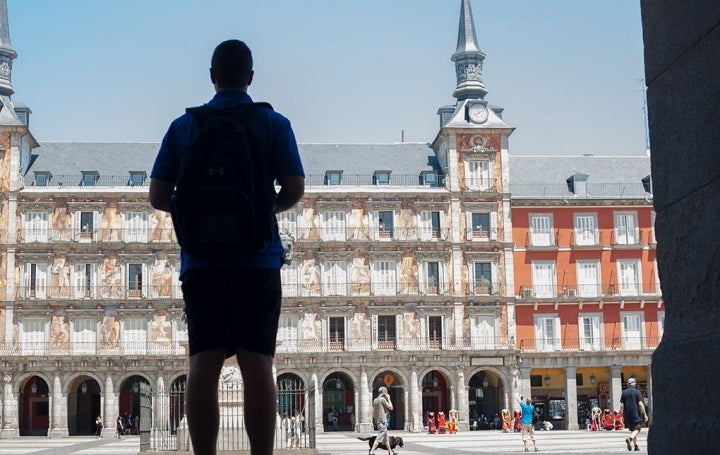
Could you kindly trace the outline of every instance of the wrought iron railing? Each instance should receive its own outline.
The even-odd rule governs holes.
[[[656,349],[660,341],[660,337],[633,336],[626,336],[616,337],[574,338],[570,337],[560,338],[537,338],[521,339],[519,349],[523,352],[542,352],[565,351],[594,351],[633,350],[651,350]]]
[[[187,340],[139,341],[93,341],[83,342],[70,340],[66,337],[50,341],[34,341],[0,342],[0,356],[73,356],[96,355],[119,356],[135,356],[172,355],[187,356],[186,350]]]
[[[383,351],[423,351],[432,350],[465,351],[471,350],[484,351],[510,350],[516,348],[508,337],[476,336],[464,336],[459,338],[447,337],[432,337],[406,336],[400,335],[374,339],[369,338],[337,339],[331,342],[323,339],[314,339],[278,338],[276,349],[277,353],[322,352],[337,352],[341,351],[356,352]]]
[[[532,299],[536,300],[547,299],[579,299],[637,297],[657,297],[661,295],[660,282],[638,283],[628,282],[624,283],[605,283],[573,285],[545,285],[523,284],[520,287],[519,297],[522,299]]]
[[[108,285],[56,286],[38,285],[22,286],[17,289],[16,299],[29,301],[38,300],[101,300],[108,299],[112,300],[121,299],[131,300],[136,299],[177,299],[182,298],[181,286],[177,284],[168,284],[141,286],[135,288],[125,285]]]

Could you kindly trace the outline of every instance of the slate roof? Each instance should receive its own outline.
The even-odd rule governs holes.
[[[566,180],[576,174],[587,174],[588,197],[618,198],[622,197],[643,198],[649,196],[642,184],[642,179],[650,174],[650,157],[642,156],[514,156],[510,155],[510,184],[513,198],[558,198],[575,197],[568,189]],[[407,176],[407,185],[416,185],[418,176],[424,171],[432,170],[441,172],[433,149],[427,143],[389,143],[385,144],[298,144],[308,180],[308,185],[321,185],[326,171],[343,171],[343,176],[371,176],[376,171],[391,171],[393,176]],[[33,151],[33,158],[27,177],[32,180],[35,171],[51,172],[56,183],[63,176],[73,176],[65,185],[75,185],[82,172],[95,171],[102,177],[113,176],[127,179],[129,172],[144,171],[149,175],[160,143],[103,143],[81,142],[45,142]]]

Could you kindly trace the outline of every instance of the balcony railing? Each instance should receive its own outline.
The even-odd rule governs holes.
[[[45,299],[71,300],[94,299],[140,299],[149,298],[153,299],[170,298],[182,298],[181,285],[164,285],[153,285],[146,288],[138,289],[131,289],[126,286],[114,285],[72,286],[22,286],[18,288],[17,299],[34,300]]]
[[[73,356],[96,355],[126,356],[133,355],[186,355],[186,340],[168,341],[143,341],[109,342],[94,341],[90,342],[81,342],[62,339],[50,342],[44,341],[21,341],[16,343],[8,342],[0,343],[0,356]]]
[[[284,280],[282,284],[282,291],[283,297],[334,297],[358,296],[381,297],[414,296],[440,296],[449,295],[450,288],[448,283],[440,282],[424,285],[418,285],[416,279],[411,283],[403,282],[374,282],[370,281],[362,283],[341,283],[337,282],[327,283],[316,282],[300,283],[294,283]],[[493,287],[478,287],[476,295],[484,295],[479,292],[488,291],[495,291]]]
[[[18,232],[18,242],[23,243],[73,242],[78,243],[116,242],[129,243],[177,243],[173,228],[110,228],[83,230],[77,229],[49,229],[20,228]]]
[[[602,351],[625,350],[638,350],[655,349],[659,345],[660,337],[625,336],[621,337],[602,338],[598,337],[594,338],[539,338],[521,339],[519,348],[523,352],[542,352],[565,351]]]
[[[413,228],[389,227],[359,227],[345,226],[302,228],[280,222],[280,230],[290,233],[299,241],[322,241],[326,242],[365,241],[421,241],[425,242],[442,241],[449,239],[449,229],[412,227]]]
[[[516,348],[507,337],[466,337],[459,339],[455,339],[439,337],[432,338],[406,337],[391,337],[379,340],[366,338],[356,339],[337,339],[331,342],[317,339],[278,339],[276,349],[277,353],[312,352],[340,352],[344,351],[355,352],[384,351],[416,351],[439,350],[467,351],[475,350],[484,351],[511,350]]]
[[[519,297],[523,299],[574,299],[610,297],[632,297],[661,296],[660,284],[656,282],[648,283],[609,283],[567,286],[523,284],[520,288]]]

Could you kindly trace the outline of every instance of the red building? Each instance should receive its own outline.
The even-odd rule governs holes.
[[[516,340],[520,355],[521,390],[530,390],[534,399],[557,428],[584,428],[586,413],[593,406],[617,410],[621,392],[630,376],[635,377],[644,396],[651,397],[650,356],[662,337],[664,308],[657,272],[649,157],[583,156],[579,157],[511,157],[512,218],[514,249],[514,283],[516,298]]]

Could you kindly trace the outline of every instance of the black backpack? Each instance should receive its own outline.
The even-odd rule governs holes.
[[[273,109],[268,103],[248,103],[227,109],[217,109],[204,106],[186,109],[200,125],[200,132],[196,139],[191,143],[181,161],[172,202],[172,218],[178,242],[185,251],[195,258],[219,260],[250,257],[272,239],[276,223],[274,212],[276,193],[267,158],[246,122],[250,114],[259,107]]]

